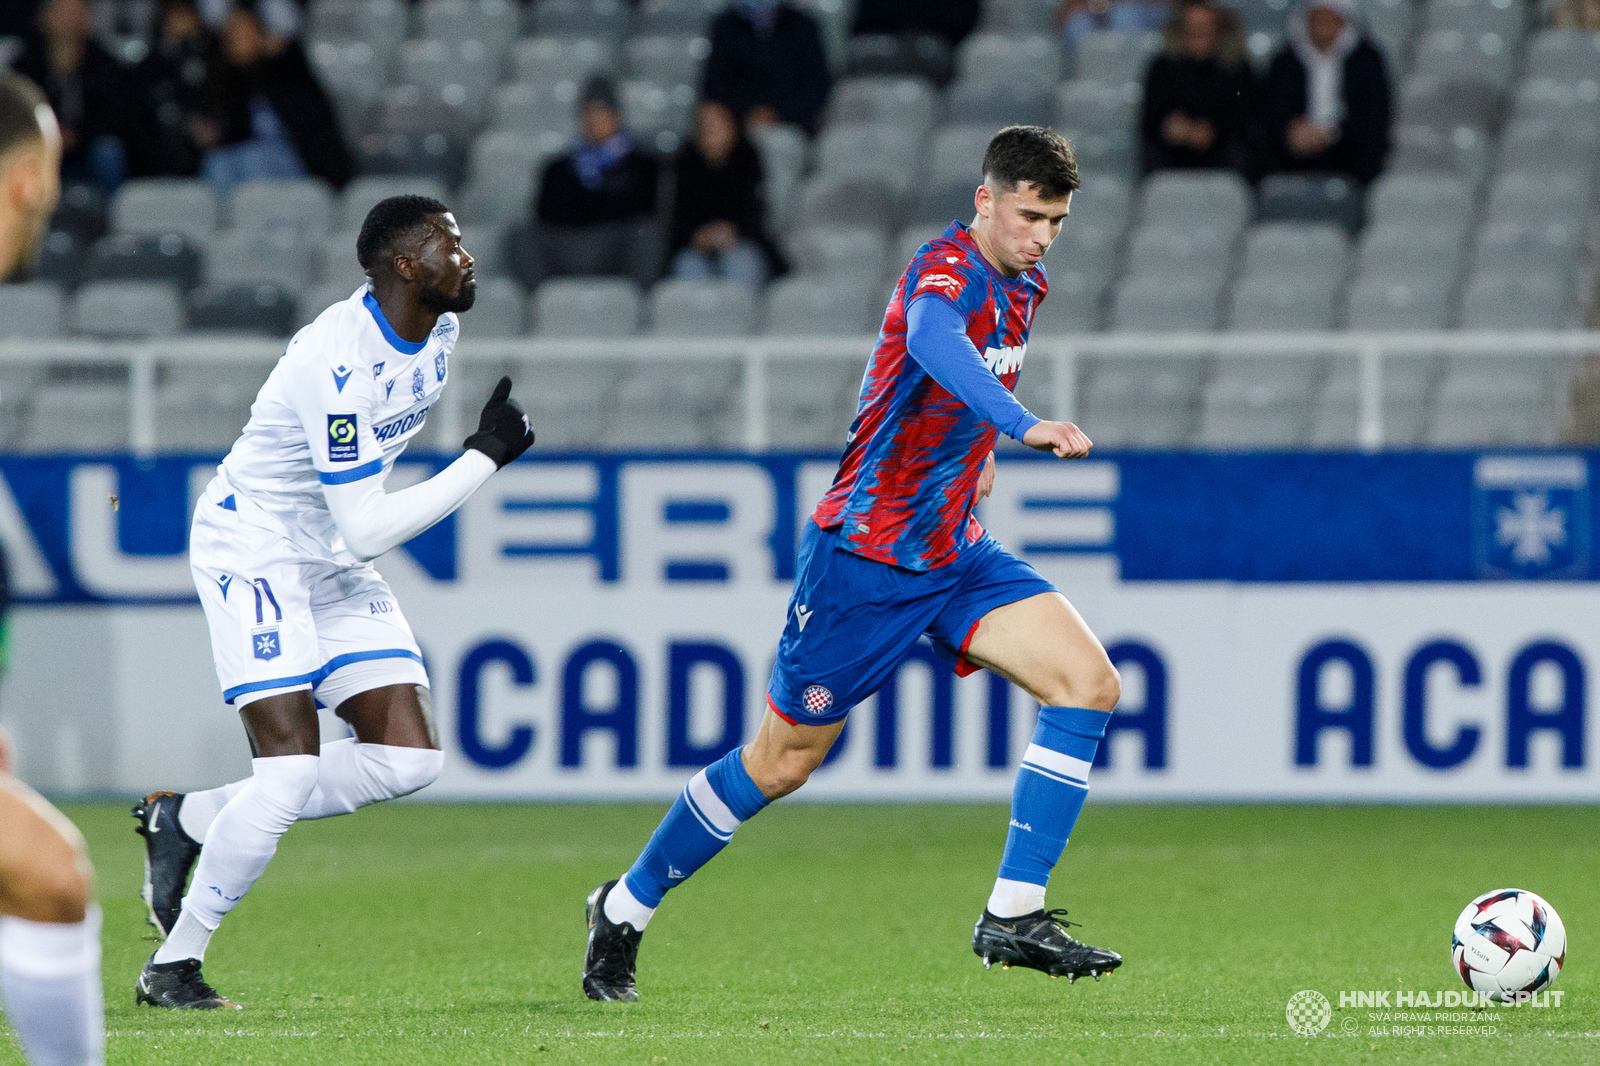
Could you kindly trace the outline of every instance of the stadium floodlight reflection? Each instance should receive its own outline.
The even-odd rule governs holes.
[[[1541,332],[1450,331],[1381,333],[1321,332],[1088,333],[1067,337],[1036,338],[1029,342],[1032,372],[1049,374],[1051,418],[1073,421],[1078,408],[1079,363],[1089,358],[1208,357],[1355,358],[1359,367],[1357,444],[1373,452],[1384,447],[1384,362],[1394,356],[1435,355],[1450,359],[1497,357],[1600,356],[1600,330]],[[581,363],[585,361],[724,360],[740,380],[744,448],[757,453],[770,447],[767,367],[772,359],[848,360],[863,366],[876,340],[875,336],[549,338],[473,339],[469,330],[451,358],[458,368],[476,361],[501,364]],[[34,363],[122,364],[128,366],[130,450],[137,456],[151,456],[163,447],[155,410],[158,369],[163,365],[236,363],[258,369],[261,380],[284,349],[282,340],[231,336],[165,338],[158,341],[0,341],[0,365]],[[433,415],[441,441],[463,438],[471,411],[448,401]]]

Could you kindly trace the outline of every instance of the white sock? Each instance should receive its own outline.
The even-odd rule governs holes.
[[[178,816],[179,827],[193,840],[203,844],[212,823],[223,808],[249,782],[248,778],[216,788],[186,793],[179,807]]]
[[[628,889],[625,877],[612,888],[605,901],[604,912],[607,919],[614,923],[620,924],[625,922],[642,932],[648,924],[656,908],[649,907],[638,901]]]
[[[205,927],[214,930],[265,870],[275,852],[279,838],[295,822],[316,784],[319,758],[308,754],[253,759],[253,777],[226,805],[211,826],[182,907],[182,916],[191,916]],[[156,963],[166,963],[188,958],[170,936],[153,957]]]
[[[215,927],[208,927],[195,915],[185,908],[180,913],[178,920],[157,953],[156,962],[163,963],[192,958],[202,961]]]
[[[301,820],[318,819],[351,813],[364,806],[412,793],[432,783],[443,769],[444,755],[440,750],[361,743],[353,737],[321,745],[318,781],[300,815]]]
[[[0,988],[4,994],[6,1014],[32,1066],[101,1066],[104,1061],[104,1010],[101,978],[100,907],[91,903],[84,921],[76,923],[43,923],[10,916],[0,917]]]
[[[995,917],[1006,918],[1017,917],[1044,909],[1046,886],[1002,878],[997,878],[987,905],[988,912]]]

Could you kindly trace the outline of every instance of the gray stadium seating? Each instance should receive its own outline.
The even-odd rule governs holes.
[[[801,187],[796,222],[801,227],[816,225],[851,225],[896,227],[904,214],[904,197],[896,190],[874,178],[855,178],[837,175],[819,174]],[[929,221],[919,208],[918,221]],[[942,204],[940,212],[934,219],[944,217]]]
[[[1529,43],[1524,76],[1530,79],[1549,79],[1554,81],[1571,83],[1584,79],[1600,79],[1600,34],[1575,31],[1548,30],[1536,34]]]
[[[462,225],[462,246],[473,257],[475,276],[480,281],[489,278],[501,278],[509,275],[505,252],[505,230],[503,226],[490,224],[482,225]]]
[[[535,0],[531,10],[531,28],[541,35],[564,36],[595,36],[603,39],[620,40],[628,31],[631,15],[628,5],[622,0]]]
[[[1095,441],[1102,447],[1157,447],[1188,443],[1196,419],[1199,385],[1205,362],[1193,358],[1125,356],[1087,360],[1082,389],[1081,424],[1090,427]]]
[[[59,286],[47,281],[37,281],[27,283],[0,285],[0,339],[16,338],[49,339],[61,336],[66,328],[65,299]],[[3,389],[0,389],[0,403],[4,398]]]
[[[922,140],[916,133],[884,124],[853,124],[835,125],[821,135],[817,150],[818,167],[822,174],[855,180],[874,181],[903,195],[915,182],[921,168]]]
[[[551,138],[562,144],[576,136],[578,83],[569,80],[539,81],[534,80],[503,85],[493,91],[489,105],[491,130],[518,134],[538,139]]]
[[[326,184],[316,179],[247,181],[234,189],[228,200],[227,216],[230,227],[235,230],[258,231],[283,228],[292,229],[309,238],[325,233],[331,225],[333,217],[333,194]]]
[[[97,281],[83,285],[74,300],[73,315],[77,332],[104,338],[163,337],[175,335],[183,329],[185,316],[177,287],[168,283],[151,281]]]
[[[1245,235],[1240,269],[1244,277],[1273,276],[1317,282],[1333,289],[1340,283],[1345,273],[1348,256],[1349,239],[1343,229],[1333,225],[1276,223],[1253,226]]]
[[[1117,285],[1113,299],[1110,328],[1117,331],[1163,332],[1209,331],[1217,326],[1219,296],[1223,279],[1130,276]]]
[[[648,81],[626,80],[620,84],[621,105],[625,123],[629,129],[643,137],[659,151],[669,153],[675,150],[689,129],[695,94],[693,87],[685,84],[665,86]]]
[[[739,421],[736,405],[742,378],[738,365],[721,360],[689,361],[667,359],[634,365],[625,375],[618,390],[620,415],[611,426],[614,444],[656,448],[691,448],[724,445],[737,441]]]
[[[926,81],[917,77],[880,75],[847,78],[839,82],[832,91],[829,101],[830,123],[876,123],[895,126],[905,130],[926,133],[933,125],[938,103],[933,91]]]
[[[616,393],[622,367],[610,362],[576,362],[564,360],[538,363],[529,387],[518,389],[516,393],[535,427],[539,445],[561,447],[612,446],[613,429],[617,416]],[[495,376],[481,375],[473,381],[477,394],[487,395],[503,369],[496,367],[491,370]]]
[[[1245,277],[1234,286],[1227,325],[1236,330],[1287,331],[1320,331],[1334,328],[1337,287],[1324,281],[1306,280],[1292,273]]]
[[[781,279],[768,288],[764,333],[776,336],[818,336],[837,335],[858,336],[873,330],[871,319],[876,312],[872,306],[875,290],[859,284],[830,279],[798,276]]]
[[[1020,35],[1052,32],[1056,4],[1051,0],[989,0],[983,6],[981,27],[989,32]]]
[[[1103,296],[1106,286],[1106,277],[1098,273],[1073,269],[1069,266],[1060,265],[1050,269],[1049,292],[1035,314],[1030,333],[1041,337],[1071,334],[1098,330],[1101,324]]]
[[[1418,42],[1415,69],[1419,74],[1459,82],[1484,82],[1502,90],[1509,85],[1514,71],[1515,53],[1512,45],[1500,34],[1469,32],[1453,29],[1426,31]]]
[[[1092,221],[1080,221],[1073,217],[1067,221],[1051,248],[1045,264],[1050,274],[1050,296],[1054,297],[1056,290],[1056,271],[1071,270],[1104,280],[1114,277],[1122,248],[1121,227],[1100,224]]]
[[[709,41],[699,33],[635,36],[625,42],[623,50],[630,77],[663,85],[699,85],[700,69],[710,50]]]
[[[345,42],[329,40],[317,40],[312,43],[309,58],[320,82],[337,103],[351,108],[371,104],[380,96],[387,82],[386,60],[369,41],[360,40]]]
[[[1051,90],[1061,77],[1062,59],[1060,48],[1055,37],[1043,34],[1012,36],[989,33],[979,33],[966,38],[957,51],[957,72],[960,80],[971,83],[1024,83],[1042,92]]]
[[[946,108],[949,119],[956,122],[987,125],[992,131],[1007,125],[1046,125],[1050,122],[1052,107],[1050,89],[1031,85],[986,81],[963,81],[951,85],[946,94]]]
[[[118,232],[141,234],[179,233],[203,241],[216,229],[218,212],[215,195],[208,184],[197,179],[146,178],[132,180],[123,185],[110,204],[111,226]]]
[[[454,43],[477,41],[484,43],[496,63],[517,37],[519,29],[518,6],[510,0],[426,0],[415,9],[419,36]]]
[[[341,43],[361,42],[370,45],[381,64],[394,56],[406,33],[406,7],[398,0],[315,0],[310,6],[306,35],[313,40]]]
[[[1348,298],[1345,320],[1347,328],[1380,331],[1444,329],[1448,323],[1450,310],[1448,285],[1431,278],[1392,276],[1361,277],[1352,285]]]
[[[1312,399],[1325,369],[1323,360],[1235,357],[1220,360],[1204,389],[1195,442],[1209,447],[1298,446],[1309,436]]]
[[[861,359],[779,359],[771,360],[767,368],[768,408],[771,443],[778,447],[843,447],[857,406],[862,376]]]
[[[318,277],[325,283],[335,283],[344,289],[346,294],[366,282],[366,275],[357,258],[357,244],[358,230],[346,230],[325,235],[320,242],[316,257],[319,262]]]
[[[524,331],[524,296],[519,286],[509,279],[479,276],[476,281],[476,293],[473,307],[462,315],[462,332],[467,335],[490,338],[502,338],[520,336]]]
[[[1073,77],[1116,84],[1141,81],[1147,61],[1160,49],[1160,34],[1126,35],[1109,31],[1089,33],[1078,45],[1073,66]]]
[[[1533,272],[1507,269],[1479,272],[1468,279],[1461,299],[1460,326],[1469,329],[1514,330],[1555,330],[1565,327],[1570,284],[1566,272],[1550,271]]]
[[[1479,232],[1475,250],[1474,262],[1477,269],[1505,272],[1548,272],[1569,279],[1582,246],[1582,222],[1523,223],[1505,222],[1485,225]]]
[[[47,453],[84,453],[126,451],[129,443],[128,395],[126,385],[93,383],[44,384],[31,392],[24,420],[26,430],[20,445],[26,450]]]
[[[1056,90],[1054,120],[1058,128],[1085,131],[1105,131],[1128,130],[1136,121],[1141,91],[1137,82],[1115,83],[1092,80],[1078,79],[1061,84]]]
[[[258,334],[277,337],[288,336],[296,326],[296,299],[292,289],[268,283],[254,284],[244,283],[201,287],[188,296],[187,328],[192,331]]]
[[[1240,177],[1230,172],[1183,172],[1167,171],[1157,173],[1146,182],[1143,191],[1142,220],[1146,226],[1157,225],[1180,227],[1200,223],[1235,232],[1246,222],[1250,207],[1249,189]]]
[[[1429,32],[1459,31],[1466,36],[1493,34],[1499,37],[1509,54],[1513,54],[1524,33],[1526,12],[1523,4],[1502,0],[1427,0],[1422,11]]]
[[[791,248],[794,264],[802,274],[827,280],[872,286],[885,271],[888,244],[883,231],[874,228],[817,226],[804,229],[795,234]]]
[[[428,93],[442,94],[446,100],[471,106],[481,102],[498,79],[499,57],[481,40],[455,41],[424,39],[408,41],[402,45],[397,61],[397,73],[401,83],[418,87]],[[459,99],[452,99],[452,89]]]
[[[91,248],[84,266],[84,277],[93,280],[157,280],[171,283],[185,289],[191,288],[200,281],[203,259],[193,244],[180,234],[142,235],[119,233],[100,238]]]
[[[1394,446],[1414,445],[1421,441],[1426,419],[1428,397],[1435,375],[1431,358],[1415,356],[1389,356],[1382,363],[1382,417],[1384,440]],[[1335,360],[1313,408],[1310,443],[1315,446],[1350,447],[1358,442],[1359,394],[1359,377],[1355,359],[1345,358]]]
[[[310,287],[302,291],[296,303],[296,326],[303,326],[311,322],[330,306],[344,301],[351,297],[358,287],[364,287],[362,282],[325,282]]]
[[[1553,407],[1559,372],[1544,359],[1488,358],[1459,360],[1448,366],[1437,389],[1427,435],[1429,443],[1445,446],[1554,443],[1558,421]]]
[[[366,176],[356,178],[343,191],[339,199],[337,222],[345,231],[358,231],[370,209],[382,200],[395,195],[410,194],[429,196],[448,203],[448,195],[443,183],[434,178],[411,176]]]
[[[755,301],[750,289],[736,282],[726,281],[707,282],[669,280],[658,283],[649,296],[651,331],[658,335],[683,336],[741,336],[751,333],[755,322]]]
[[[559,278],[544,282],[533,295],[533,326],[541,336],[595,336],[610,337],[635,335],[639,329],[641,298],[637,287],[630,281],[614,278]]]
[[[635,32],[646,34],[687,33],[702,32],[711,18],[723,8],[720,0],[642,0],[637,11]]]
[[[565,81],[577,84],[596,74],[614,75],[619,69],[618,51],[615,42],[604,37],[588,36],[559,37],[555,36],[539,36],[516,41],[511,50],[510,69],[512,81],[549,83]]]
[[[1381,46],[1393,70],[1397,62],[1404,59],[1414,22],[1414,7],[1410,0],[1362,0],[1360,8],[1369,32]]]
[[[1488,172],[1491,155],[1491,137],[1483,130],[1468,123],[1401,123],[1392,133],[1393,150],[1388,164],[1390,172],[1396,174],[1435,171],[1452,172],[1472,187],[1478,186]]]
[[[1447,289],[1452,285],[1458,272],[1464,238],[1463,230],[1442,225],[1412,224],[1371,225],[1362,238],[1357,258],[1356,278],[1379,277],[1428,277]]]
[[[1202,278],[1220,288],[1230,276],[1237,231],[1203,223],[1178,225],[1147,222],[1132,234],[1128,249],[1127,266],[1128,273],[1150,278]]]
[[[222,232],[210,243],[206,258],[206,279],[211,285],[260,284],[277,285],[297,292],[311,281],[314,257],[296,229],[279,228],[267,230],[234,229]]]

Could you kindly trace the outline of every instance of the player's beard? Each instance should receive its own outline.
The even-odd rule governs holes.
[[[449,296],[436,286],[424,286],[418,293],[418,302],[429,310],[441,313],[460,313],[468,310],[474,305],[476,292],[475,281],[463,280],[455,296]]]

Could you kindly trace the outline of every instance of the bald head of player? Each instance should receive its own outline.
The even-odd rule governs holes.
[[[461,230],[447,206],[429,197],[406,195],[388,198],[375,205],[366,217],[357,240],[357,258],[370,279],[372,292],[390,325],[401,338],[413,343],[425,341],[443,312],[461,313],[471,308],[475,298],[474,260],[461,245]]]
[[[976,217],[970,228],[974,240],[989,263],[1006,276],[1014,277],[1038,264],[1061,229],[1069,212],[1072,193],[1079,187],[1079,175],[1074,153],[1067,139],[1053,130],[1037,126],[1013,126],[1002,129],[988,144],[983,163],[984,182],[975,192]]]
[[[26,78],[0,68],[0,282],[26,266],[45,231],[60,194],[61,137],[55,116],[39,88]]]

